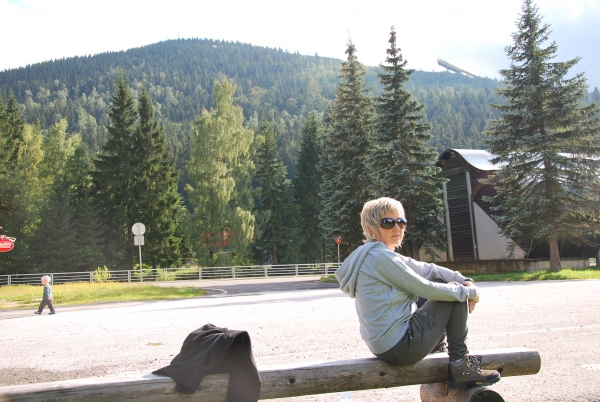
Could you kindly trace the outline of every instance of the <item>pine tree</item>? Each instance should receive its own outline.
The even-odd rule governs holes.
[[[104,257],[99,246],[100,226],[96,212],[92,207],[93,198],[90,173],[93,167],[90,155],[78,134],[67,136],[67,121],[63,119],[50,128],[48,135],[44,140],[43,147],[44,157],[40,165],[40,180],[43,184],[44,194],[48,194],[40,213],[39,222],[29,243],[29,255],[28,264],[37,272],[58,272],[90,271],[104,264]]]
[[[6,106],[1,96],[0,97],[0,174],[5,173],[8,169],[7,163],[8,163],[13,152],[14,143],[12,140],[9,130],[8,118],[6,114]]]
[[[363,239],[360,221],[360,215],[363,205],[373,196],[369,191],[370,178],[366,162],[371,146],[371,133],[374,116],[373,103],[364,81],[366,73],[365,69],[358,61],[354,44],[350,39],[346,51],[347,59],[342,65],[333,106],[329,107],[325,124],[325,134],[322,158],[320,164],[323,180],[320,190],[320,196],[323,207],[320,214],[321,227],[326,244],[335,245],[331,236],[343,236],[340,252],[343,258],[361,244]]]
[[[299,253],[303,261],[311,263],[324,261],[323,239],[319,221],[319,215],[321,208],[319,193],[319,187],[322,181],[321,173],[318,168],[319,161],[321,156],[322,129],[320,120],[316,112],[311,112],[308,117],[302,130],[301,139],[301,146],[296,165],[296,174],[292,182],[292,191],[295,205],[298,211],[298,218],[296,226],[298,231]]]
[[[503,167],[491,181],[499,192],[492,200],[498,203],[503,234],[519,241],[548,242],[550,249],[550,269],[555,271],[561,268],[558,244],[559,240],[586,241],[585,235],[598,232],[598,204],[600,191],[598,159],[600,155],[600,123],[596,104],[583,105],[582,100],[586,94],[587,86],[583,73],[567,79],[568,70],[578,62],[579,58],[563,62],[551,62],[558,50],[555,41],[544,47],[550,33],[549,25],[543,23],[536,7],[531,0],[524,0],[522,14],[517,24],[518,30],[513,36],[513,44],[505,49],[511,61],[510,68],[501,70],[505,86],[497,91],[507,103],[495,106],[500,110],[500,118],[492,121],[488,130],[490,152],[496,156],[492,162]]]
[[[591,95],[592,99],[595,103],[600,104],[600,90],[596,87],[594,87],[594,90],[593,90]]]
[[[249,195],[250,173],[253,169],[250,152],[255,133],[243,126],[243,111],[241,107],[233,105],[234,85],[228,81],[215,81],[213,93],[215,109],[210,111],[204,110],[201,117],[195,120],[193,127],[193,134],[188,171],[190,182],[185,188],[194,211],[185,222],[186,234],[191,243],[189,247],[194,250],[200,263],[206,266],[217,264],[243,263],[247,259],[250,249],[250,242],[254,232],[254,218],[249,207]]]
[[[386,64],[382,64],[383,73],[378,74],[383,88],[382,93],[376,100],[377,119],[374,126],[374,145],[369,160],[373,177],[373,190],[376,197],[388,196],[403,202],[406,216],[410,222],[410,228],[406,233],[407,248],[413,258],[419,259],[419,249],[423,246],[428,254],[434,255],[434,249],[445,250],[445,229],[440,217],[444,214],[441,201],[442,181],[438,176],[439,168],[434,166],[438,155],[436,149],[430,146],[431,140],[431,125],[425,122],[424,106],[418,103],[404,87],[413,70],[404,69],[407,63],[396,45],[396,33],[392,28],[389,41],[390,47],[387,51]]]
[[[153,267],[180,265],[181,259],[180,246],[181,238],[176,235],[182,210],[180,197],[177,191],[178,181],[178,175],[173,159],[169,157],[163,130],[154,116],[154,107],[146,87],[142,86],[138,99],[138,112],[139,120],[133,138],[132,168],[135,172],[135,179],[133,183],[133,196],[135,200],[129,215],[131,227],[135,222],[142,222],[146,227],[144,253],[145,259],[151,261]]]
[[[71,272],[79,270],[79,254],[80,250],[76,242],[77,234],[73,226],[73,212],[69,200],[68,195],[60,191],[53,191],[50,196],[48,202],[41,211],[39,225],[30,243],[29,260],[34,272],[44,273],[55,272]]]
[[[5,127],[8,131],[8,136],[10,139],[6,149],[9,154],[8,158],[10,165],[14,165],[17,161],[20,148],[23,141],[24,127],[24,122],[20,114],[20,107],[14,94],[11,90],[4,112]]]
[[[96,198],[101,210],[101,215],[104,227],[104,254],[113,258],[109,265],[129,268],[133,258],[133,247],[129,247],[131,242],[129,234],[130,224],[129,214],[135,201],[133,191],[133,183],[135,179],[133,169],[132,159],[134,151],[132,137],[134,133],[137,114],[133,95],[122,73],[115,84],[115,91],[111,98],[109,113],[111,124],[107,128],[110,135],[103,147],[103,152],[97,155],[94,162],[95,168],[92,174],[96,191]]]
[[[256,208],[258,225],[256,229],[257,233],[255,244],[261,251],[261,261],[276,264],[283,262],[292,262],[295,256],[293,251],[296,244],[291,244],[296,238],[293,223],[294,215],[288,197],[290,181],[286,178],[287,170],[279,156],[274,132],[263,115],[261,121],[261,129],[258,137],[259,145],[257,149],[255,162],[256,170],[255,178],[260,182],[258,201]]]
[[[77,145],[72,155],[68,157],[64,168],[64,172],[57,180],[57,190],[68,194],[68,201],[73,213],[71,221],[72,230],[76,233],[74,241],[76,248],[76,261],[72,271],[91,271],[98,267],[107,265],[107,260],[102,251],[102,227],[99,214],[94,201],[94,189],[90,173],[94,167],[90,153],[86,145],[82,143]]]

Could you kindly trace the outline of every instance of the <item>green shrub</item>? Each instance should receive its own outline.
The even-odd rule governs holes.
[[[106,266],[105,266],[101,268],[100,267],[96,268],[96,269],[93,274],[93,280],[94,282],[101,283],[106,282],[110,280],[112,276],[108,267]]]

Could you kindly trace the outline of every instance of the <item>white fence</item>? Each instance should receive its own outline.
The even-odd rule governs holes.
[[[195,267],[147,269],[143,269],[143,277],[138,270],[119,270],[97,273],[93,271],[88,272],[45,273],[0,275],[0,286],[31,284],[39,284],[41,276],[46,275],[50,276],[52,285],[73,282],[86,282],[103,281],[126,282],[130,283],[135,282],[202,280],[256,278],[305,276],[310,275],[326,275],[333,274],[338,267],[339,263],[321,263],[316,264],[268,265],[219,267]]]

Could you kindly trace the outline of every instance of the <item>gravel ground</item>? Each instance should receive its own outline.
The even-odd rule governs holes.
[[[187,334],[206,323],[249,331],[252,339],[254,355],[259,366],[286,363],[304,363],[371,356],[360,337],[353,301],[333,287],[316,284],[296,290],[282,291],[280,287],[299,288],[293,283],[272,288],[262,294],[260,284],[237,293],[223,284],[211,286],[212,296],[185,300],[141,303],[127,303],[57,308],[58,314],[37,316],[31,312],[0,312],[0,386],[4,386],[129,373],[147,373],[167,365],[177,353]],[[600,357],[598,353],[600,329],[600,281],[559,281],[520,283],[481,283],[482,299],[470,320],[469,346],[472,350],[509,347],[528,347],[538,350],[542,358],[542,369],[538,375],[505,378],[492,387],[509,402],[579,401],[600,401]],[[352,392],[352,401],[419,401],[418,385],[391,389]],[[343,400],[340,393],[277,400],[293,402]]]

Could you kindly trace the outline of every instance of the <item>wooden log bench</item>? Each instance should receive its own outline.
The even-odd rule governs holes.
[[[448,390],[445,385],[447,374],[447,354],[432,354],[416,364],[408,366],[392,366],[373,357],[299,365],[281,365],[258,368],[262,382],[260,400],[349,391],[395,387],[421,384],[421,398],[423,402],[453,401],[502,402],[500,395],[490,389],[478,388],[467,390]],[[0,402],[35,401],[53,402],[64,401],[182,401],[225,402],[229,375],[211,375],[204,378],[197,392],[192,395],[186,395],[175,392],[175,383],[171,378],[152,374],[147,374],[70,380],[5,387],[0,388]],[[482,366],[487,369],[496,369],[504,377],[537,374],[541,365],[539,353],[535,350],[523,348],[510,348],[471,352],[483,356]]]

